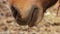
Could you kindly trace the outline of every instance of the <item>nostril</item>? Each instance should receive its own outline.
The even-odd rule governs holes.
[[[38,7],[35,6],[32,13],[31,18],[31,19],[28,24],[30,27],[34,26],[37,19],[38,12],[38,10],[39,12]]]
[[[12,13],[15,19],[18,13],[16,9],[14,8],[16,7],[11,6]]]
[[[37,15],[38,9],[36,6],[33,10],[32,17],[33,18],[35,16],[37,16],[36,13]]]
[[[11,6],[12,13],[14,18],[15,18],[17,23],[20,25],[25,25],[28,24],[24,22],[27,22],[23,19],[21,19],[21,17],[19,13],[17,12],[19,11],[14,8],[16,7]]]

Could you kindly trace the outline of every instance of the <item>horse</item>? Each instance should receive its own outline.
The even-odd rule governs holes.
[[[14,16],[19,24],[24,25],[29,25],[30,27],[38,24],[42,21],[45,11],[46,13],[46,9],[47,9],[55,4],[58,0],[8,0],[9,3],[12,10],[13,10]]]

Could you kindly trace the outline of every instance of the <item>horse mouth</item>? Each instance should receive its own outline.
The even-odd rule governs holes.
[[[21,17],[19,13],[18,14],[18,10],[16,10],[12,5],[11,8],[13,15],[16,20],[16,22],[20,25],[29,25],[30,27],[30,23],[32,27],[34,25],[34,21],[35,23],[37,19],[38,9],[37,7],[33,7],[30,12],[31,12],[28,17],[27,19],[21,19]]]

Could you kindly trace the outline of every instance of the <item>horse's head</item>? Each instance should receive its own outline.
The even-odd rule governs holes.
[[[13,10],[16,10],[13,12],[14,13],[14,17],[17,19],[18,22],[20,22],[20,24],[22,23],[22,24],[30,24],[31,25],[32,24],[33,25],[34,22],[36,24],[39,23],[42,19],[44,13],[48,7],[49,8],[51,5],[55,4],[57,2],[57,0],[8,0],[8,1],[11,5],[13,9]],[[16,12],[15,11],[16,11]],[[14,12],[15,12],[15,13]]]

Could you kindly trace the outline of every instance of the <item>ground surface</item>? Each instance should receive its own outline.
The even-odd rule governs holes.
[[[9,4],[7,3],[3,3],[2,0],[0,0],[0,34],[60,34],[60,7],[59,9],[60,5],[59,7],[59,1],[53,6],[46,10],[47,12],[46,14],[45,12],[44,19],[42,20],[43,21],[39,23],[38,26],[31,27],[18,25],[13,16],[10,8],[9,9]],[[58,15],[57,13],[58,11]]]

